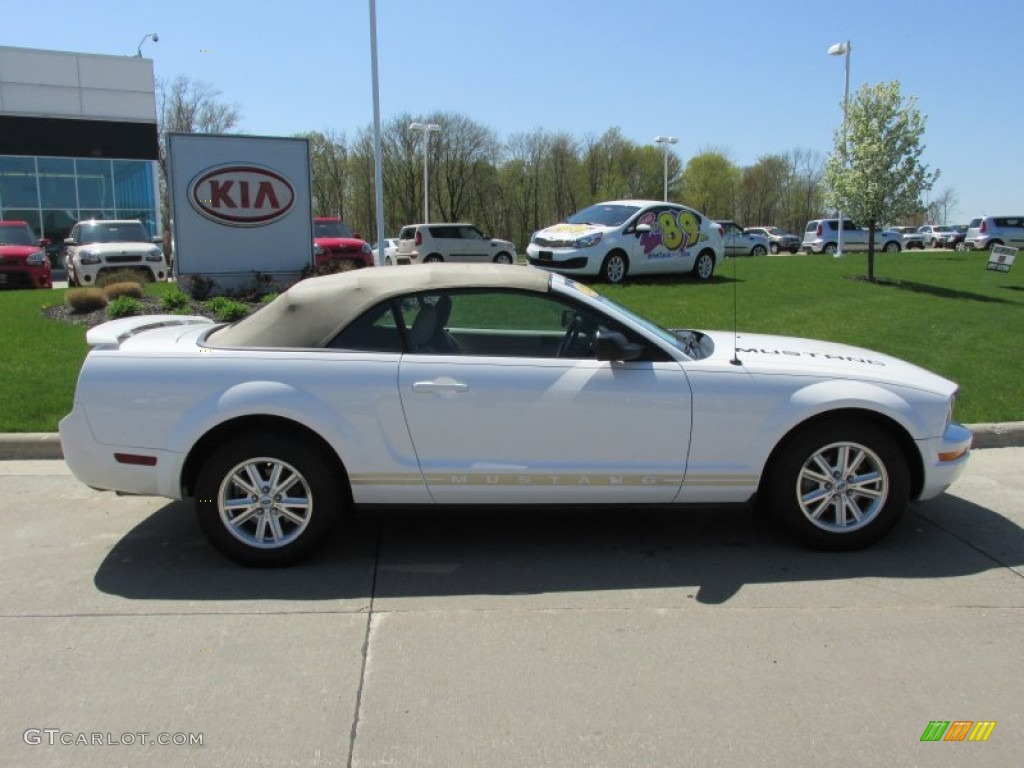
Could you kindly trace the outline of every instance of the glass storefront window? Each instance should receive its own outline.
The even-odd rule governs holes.
[[[38,158],[40,201],[42,208],[61,209],[77,209],[78,205],[76,190],[74,161],[66,158]]]
[[[146,161],[113,160],[113,167],[116,205],[118,209],[134,209],[155,210],[154,188],[151,163]]]
[[[17,207],[37,208],[39,204],[36,181],[36,173],[35,158],[25,157],[4,156],[0,158],[0,205],[5,209]]]
[[[77,173],[78,203],[84,208],[94,208],[99,209],[115,207],[111,160],[80,159],[76,161]]]

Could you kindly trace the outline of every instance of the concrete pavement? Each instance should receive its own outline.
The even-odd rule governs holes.
[[[0,762],[12,766],[712,766],[1001,766],[1018,764],[1024,749],[1024,631],[1024,448],[977,450],[964,476],[941,498],[915,506],[890,537],[868,551],[838,555],[797,549],[748,510],[536,512],[450,511],[366,514],[340,528],[325,553],[303,566],[273,571],[246,570],[223,559],[205,543],[187,504],[93,492],[76,481],[59,461],[0,461],[5,536],[0,539],[0,676]],[[920,742],[924,730],[933,721],[996,721],[985,743]]]

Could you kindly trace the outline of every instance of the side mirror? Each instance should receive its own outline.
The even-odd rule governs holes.
[[[642,234],[649,233],[651,230],[651,225],[644,223],[646,224],[638,224],[635,228],[635,232]]]
[[[75,239],[70,237],[69,237],[64,239],[64,245],[71,246],[75,245],[76,243]]]
[[[642,356],[644,349],[642,345],[630,342],[621,332],[603,332],[598,335],[596,346],[596,356],[599,361],[625,362],[637,359]]]
[[[163,236],[152,236],[152,241],[154,244],[161,245],[163,244]]]
[[[46,238],[40,238],[39,243],[38,243],[40,247],[45,247],[50,245],[51,243],[50,239]]]

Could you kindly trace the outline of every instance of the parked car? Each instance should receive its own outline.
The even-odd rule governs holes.
[[[85,220],[75,224],[65,242],[65,261],[69,286],[83,286],[94,285],[99,277],[106,273],[121,271],[129,271],[148,281],[161,281],[167,278],[169,270],[162,251],[157,244],[162,238],[150,236],[145,226],[138,220]]]
[[[747,227],[745,231],[749,233],[758,234],[764,236],[768,241],[768,246],[770,254],[777,254],[782,251],[788,251],[793,254],[798,253],[801,245],[801,239],[795,235],[773,226],[760,226],[756,227]]]
[[[924,249],[924,236],[918,230],[918,228],[911,226],[893,226],[886,228],[887,231],[896,233],[900,235],[902,239],[904,249],[908,250],[916,248],[919,249]]]
[[[399,235],[397,255],[402,260],[408,259],[410,263],[452,262],[457,263],[488,262],[503,264],[514,264],[516,260],[515,246],[508,241],[490,237],[470,223],[438,223],[434,224],[414,224],[403,227]]]
[[[971,220],[965,235],[965,246],[970,249],[977,250],[990,250],[993,245],[1005,245],[1019,248],[1024,246],[1024,216],[983,216]]]
[[[950,225],[937,225],[927,224],[922,226],[917,230],[921,235],[926,246],[932,248],[942,247],[944,240],[952,235],[955,231],[954,227]]]
[[[48,239],[37,239],[28,222],[17,220],[0,221],[0,289],[23,288],[32,288],[47,289],[52,288],[52,275],[51,264],[43,248],[50,243]]]
[[[769,248],[769,241],[764,235],[751,233],[731,220],[717,220],[716,222],[723,230],[723,247],[726,256],[760,256],[767,255]]]
[[[964,251],[966,247],[964,242],[966,237],[967,225],[953,225],[952,231],[944,234],[939,241],[939,247],[944,248],[952,248],[959,251]]]
[[[530,264],[549,270],[580,276],[598,276],[610,283],[619,283],[629,275],[690,273],[700,280],[708,280],[724,257],[722,227],[694,210],[679,204],[646,200],[618,200],[595,204],[572,215],[564,222],[536,232],[526,250]]]
[[[90,351],[79,375],[71,413],[59,423],[65,461],[77,478],[92,488],[193,500],[202,529],[221,553],[249,565],[281,565],[304,558],[323,542],[332,526],[353,505],[745,504],[756,495],[790,533],[812,547],[849,550],[871,544],[893,527],[909,501],[936,497],[958,477],[968,458],[972,433],[951,420],[957,385],[926,370],[880,353],[836,343],[744,333],[664,329],[574,280],[526,266],[431,264],[392,270],[358,270],[300,281],[258,312],[227,327],[204,318],[172,315],[122,318],[87,331]]]
[[[385,266],[392,266],[399,262],[397,256],[398,238],[388,238],[384,240],[385,249],[384,252],[384,259],[380,260],[378,257],[379,244],[375,244],[371,249],[374,263],[381,263]],[[410,263],[406,259],[404,263]]]
[[[314,217],[314,257],[316,266],[321,267],[332,261],[344,263],[351,267],[360,268],[375,265],[374,258],[370,245],[358,237],[340,217]]]
[[[805,229],[802,248],[806,253],[822,253],[835,254],[838,250],[839,238],[838,219],[819,219],[809,221]],[[844,219],[842,233],[842,247],[845,252],[868,251],[869,229],[858,227],[852,220]],[[875,231],[875,249],[887,252],[898,252],[902,250],[902,236],[897,233],[880,230]]]

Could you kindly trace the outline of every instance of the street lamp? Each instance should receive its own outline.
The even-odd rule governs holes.
[[[424,144],[423,163],[424,189],[424,223],[429,223],[429,194],[428,171],[428,159],[429,137],[430,133],[440,131],[439,124],[414,122],[409,125],[409,129],[423,131]]]
[[[845,55],[845,81],[843,111],[843,121],[842,130],[844,154],[845,155],[847,136],[847,121],[849,86],[850,57],[851,45],[850,41],[845,41],[833,45],[828,49],[827,54],[835,56]],[[840,210],[838,220],[837,257],[843,256],[842,245],[843,221],[842,212]]]
[[[140,41],[137,47],[137,52],[136,57],[142,57],[142,53],[141,48],[144,42],[148,39],[152,39],[154,43],[159,41],[158,33],[154,32],[145,35]]]
[[[654,142],[663,145],[664,165],[664,172],[663,195],[665,201],[668,202],[668,173],[667,162],[669,145],[678,143],[678,137],[661,135],[654,138]]]

